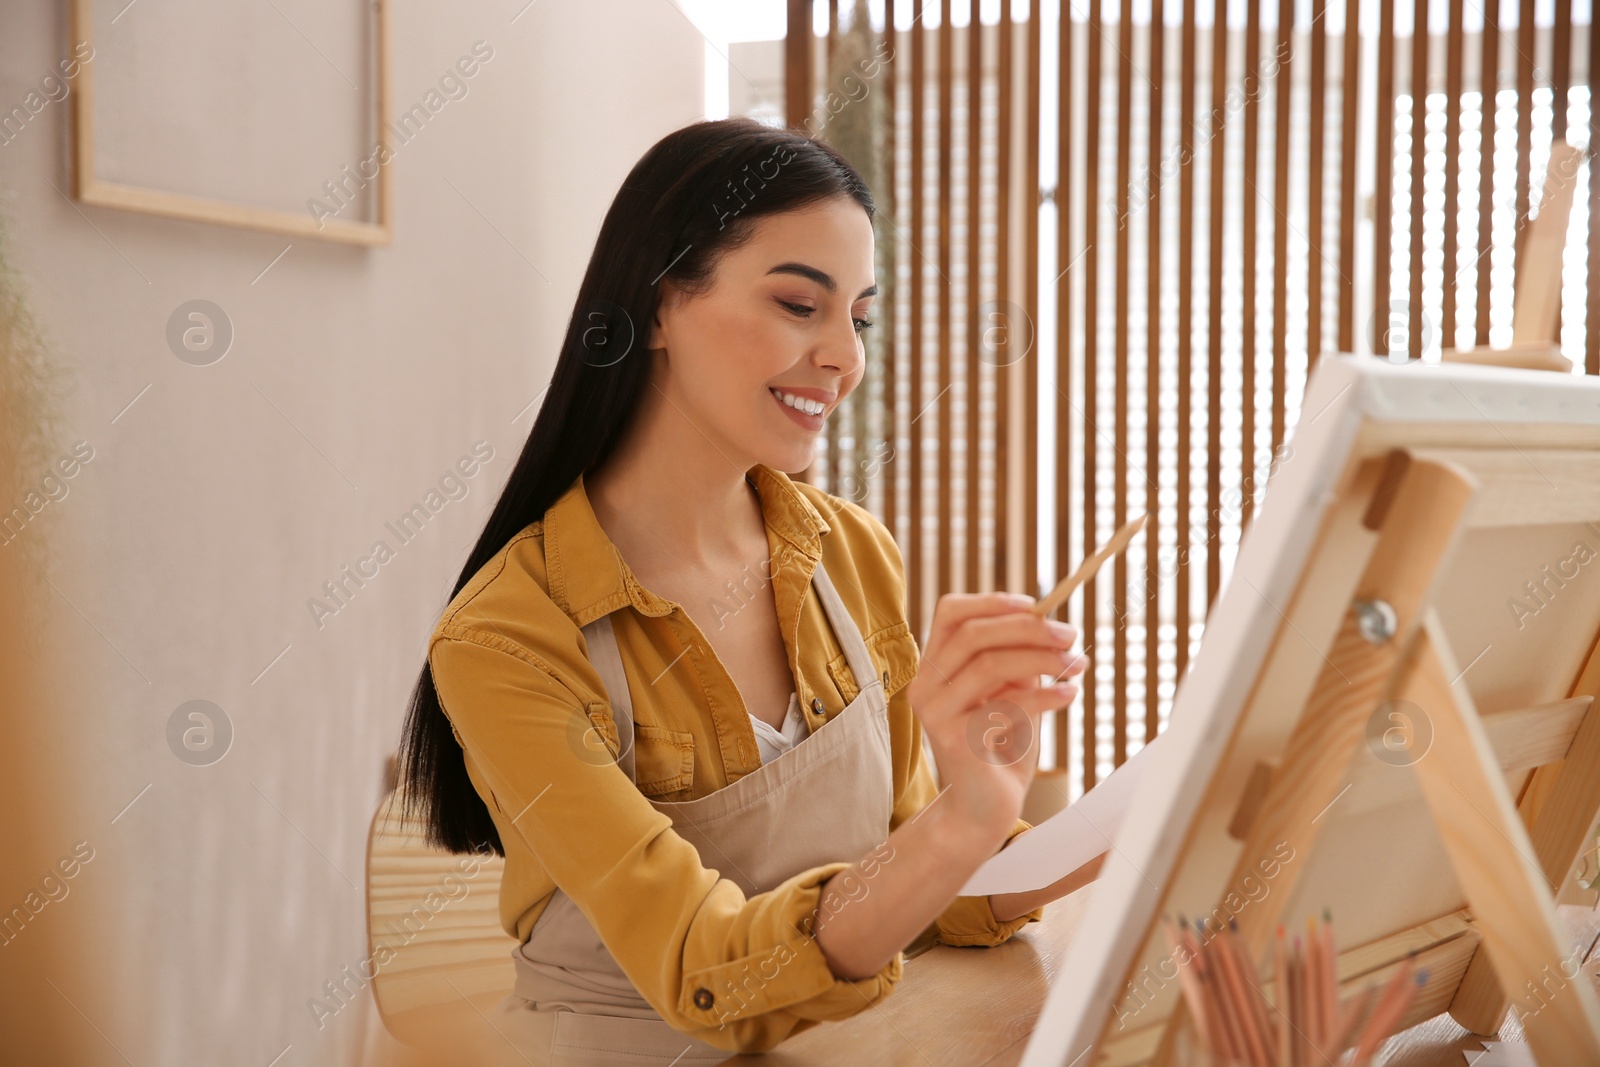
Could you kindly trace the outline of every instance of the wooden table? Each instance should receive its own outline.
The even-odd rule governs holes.
[[[1047,905],[1042,922],[1028,924],[1004,944],[992,948],[936,946],[907,962],[902,980],[889,998],[849,1019],[821,1025],[785,1041],[779,1048],[760,1056],[739,1055],[724,1061],[727,1067],[757,1067],[763,1065],[871,1064],[875,1067],[1009,1067],[1020,1062],[1049,987],[1061,970],[1073,932],[1083,917],[1093,885]],[[1482,1043],[1443,1013],[1393,1037],[1376,1062],[1386,1067],[1464,1067],[1463,1051],[1482,1049]],[[1559,908],[1574,943],[1588,949],[1600,928],[1600,912],[1568,905]],[[1600,952],[1585,961],[1583,971],[1600,990]],[[1502,1040],[1521,1040],[1520,1027],[1511,1012],[1501,1030]]]

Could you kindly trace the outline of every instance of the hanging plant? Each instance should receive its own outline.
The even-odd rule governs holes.
[[[41,597],[45,588],[44,547],[47,542],[45,525],[27,507],[27,499],[51,468],[61,423],[54,405],[60,377],[42,333],[28,307],[23,279],[10,263],[11,231],[5,216],[0,213],[0,550],[18,553],[20,565],[9,570],[31,582],[30,592]],[[20,605],[10,604],[5,610],[15,611]]]

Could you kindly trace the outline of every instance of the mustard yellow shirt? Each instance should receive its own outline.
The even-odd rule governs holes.
[[[598,523],[580,477],[562,497],[491,559],[448,605],[429,640],[429,661],[441,703],[463,748],[469,776],[491,812],[507,855],[499,901],[504,929],[523,942],[559,884],[588,918],[640,994],[672,1027],[733,1052],[765,1050],[821,1021],[844,1019],[884,999],[902,976],[904,951],[871,978],[836,979],[806,925],[818,910],[821,883],[863,857],[842,856],[752,898],[703,864],[697,850],[645,798],[676,802],[704,797],[761,766],[755,733],[734,683],[686,611],[642,587]],[[760,497],[771,555],[772,591],[800,705],[813,731],[857,696],[857,686],[809,580],[820,558],[865,638],[874,665],[886,679],[895,801],[888,833],[920,812],[938,793],[905,688],[917,671],[919,651],[906,619],[903,559],[885,526],[860,506],[759,465],[748,474]],[[614,762],[619,742],[602,682],[587,657],[581,627],[608,613],[633,685],[637,787]],[[994,946],[1043,915],[1041,909],[998,923],[985,896],[957,897],[915,943]],[[742,987],[738,1017],[693,1003],[695,990]],[[777,951],[788,962],[751,994],[742,976]],[[730,614],[766,576],[754,568],[719,601]],[[1030,827],[1020,818],[1006,841]]]

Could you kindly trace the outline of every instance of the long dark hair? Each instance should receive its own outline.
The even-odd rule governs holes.
[[[606,214],[574,306],[548,390],[520,456],[452,591],[451,598],[519,532],[540,519],[577,478],[604,463],[632,420],[651,368],[645,349],[665,278],[683,293],[708,289],[719,256],[749,238],[756,219],[838,197],[850,197],[872,217],[874,202],[862,177],[836,150],[797,131],[773,128],[747,118],[697,122],[659,140],[631,170]],[[399,762],[400,789],[407,813],[422,817],[430,844],[457,852],[505,851],[486,804],[477,793],[425,662],[409,704]]]

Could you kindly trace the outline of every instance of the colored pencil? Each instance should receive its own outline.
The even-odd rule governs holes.
[[[1418,986],[1426,981],[1426,971],[1417,976],[1420,981],[1413,981],[1414,956],[1409,954],[1384,989],[1378,1005],[1367,1022],[1357,1043],[1350,1067],[1366,1067],[1381,1044],[1390,1035],[1395,1024],[1399,1022],[1414,996]]]
[[[1293,1039],[1292,1064],[1296,1067],[1307,1067],[1310,1057],[1304,1025],[1306,1014],[1306,979],[1303,953],[1300,939],[1297,935],[1294,939],[1290,967],[1292,994],[1292,1005],[1291,1024],[1294,1030]]]
[[[1261,1034],[1250,1011],[1249,999],[1251,992],[1237,961],[1228,950],[1225,940],[1226,928],[1219,925],[1210,946],[1233,1002],[1232,1006],[1241,1036],[1239,1047],[1241,1062],[1252,1064],[1266,1063],[1270,1067],[1270,1043]]]
[[[1325,970],[1325,987],[1328,993],[1325,1003],[1323,1030],[1325,1043],[1334,1037],[1338,1027],[1339,1017],[1340,989],[1337,968],[1337,955],[1334,945],[1330,911],[1325,908],[1323,914],[1323,924],[1320,932],[1322,940],[1321,954]],[[1342,1051],[1341,1045],[1334,1051]]]
[[[1274,950],[1274,996],[1277,1012],[1276,1026],[1277,1038],[1277,1065],[1285,1067],[1291,1063],[1293,1034],[1292,1021],[1288,1000],[1289,984],[1289,959],[1285,930],[1280,923],[1276,931]]]
[[[1377,996],[1378,986],[1369,983],[1362,992],[1352,997],[1343,1009],[1335,1040],[1331,1047],[1341,1053],[1352,1043],[1356,1028]]]
[[[1274,1045],[1267,1009],[1257,983],[1258,975],[1254,962],[1239,934],[1236,920],[1230,920],[1224,939],[1224,948],[1232,954],[1235,969],[1245,986],[1243,993],[1250,1020],[1261,1040],[1264,1067],[1274,1067],[1273,1049]]]
[[[1200,920],[1202,943],[1214,989],[1219,993],[1219,1004],[1234,1047],[1230,1055],[1250,1064],[1258,1064],[1260,1059],[1253,1047],[1252,1031],[1244,1017],[1241,991],[1236,988],[1231,969],[1215,944],[1205,920]]]
[[[1322,1005],[1325,995],[1322,985],[1324,970],[1320,961],[1321,947],[1316,932],[1314,920],[1308,919],[1307,926],[1305,963],[1307,1000],[1304,1027],[1308,1042],[1314,1055],[1323,1049],[1325,1042],[1321,1027]]]
[[[1170,917],[1164,916],[1162,922],[1170,953],[1178,964],[1180,980],[1185,995],[1192,1004],[1204,1004],[1204,995],[1196,965],[1197,961],[1192,957],[1187,961],[1179,959],[1180,948],[1187,950],[1187,946],[1178,934]],[[1193,1018],[1201,1040],[1206,1046],[1216,1048],[1216,1043],[1211,1034],[1209,1016],[1205,1013],[1196,1013]]]
[[[1223,1005],[1224,996],[1218,983],[1218,976],[1208,969],[1202,975],[1202,986],[1207,997],[1206,1010],[1209,1014],[1213,1033],[1218,1036],[1218,1044],[1212,1047],[1230,1063],[1241,1062],[1246,1058],[1241,1046],[1242,1036],[1233,1030],[1233,1020],[1227,1014]]]
[[[1195,985],[1200,993],[1202,1010],[1196,1008],[1195,1004],[1191,1003],[1192,1012],[1205,1020],[1205,1027],[1212,1040],[1208,1047],[1217,1050],[1226,1046],[1227,1034],[1216,1011],[1215,999],[1210,990],[1205,965],[1199,946],[1185,917],[1181,913],[1177,920],[1177,937],[1188,953],[1195,980]]]
[[[1325,910],[1321,918],[1309,917],[1306,935],[1289,938],[1281,924],[1275,932],[1271,963],[1274,991],[1270,1003],[1259,985],[1259,974],[1235,920],[1219,926],[1206,920],[1162,919],[1163,932],[1175,958],[1181,946],[1190,958],[1180,966],[1181,991],[1192,1016],[1199,1043],[1219,1063],[1257,1067],[1323,1067],[1343,1060],[1345,1051],[1353,1052],[1346,1067],[1369,1067],[1378,1048],[1400,1024],[1427,978],[1427,971],[1416,971],[1415,952],[1408,954],[1381,989],[1371,982],[1347,999],[1340,996],[1337,955],[1330,914]]]
[[[1209,971],[1203,979],[1216,1032],[1220,1037],[1220,1043],[1216,1048],[1229,1064],[1246,1061],[1248,1055],[1242,1051],[1243,1034],[1236,1030],[1236,1022],[1225,1008],[1226,996],[1218,982],[1218,975]]]

